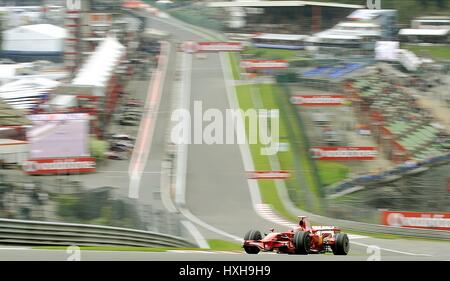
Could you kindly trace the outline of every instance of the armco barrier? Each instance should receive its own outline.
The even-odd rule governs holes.
[[[428,229],[412,228],[389,226],[350,221],[333,218],[324,217],[312,214],[304,214],[309,216],[309,217],[314,223],[318,223],[324,225],[335,225],[341,228],[346,231],[351,230],[359,232],[370,233],[388,234],[395,235],[410,237],[421,238],[431,238],[443,240],[450,240],[450,231]]]
[[[395,167],[389,170],[376,174],[359,176],[355,178],[347,179],[334,185],[327,188],[328,192],[330,196],[335,196],[357,186],[375,185],[384,181],[390,181],[397,180],[405,176],[409,175],[415,171],[419,171],[423,168],[427,168],[448,163],[450,160],[450,153],[449,153],[438,156],[429,158],[418,162],[414,165],[409,166],[403,164]]]
[[[68,245],[87,246],[124,246],[147,247],[196,247],[195,245],[179,237],[147,231],[105,226],[50,222],[30,221],[7,219],[0,219],[0,244],[27,245],[54,245],[64,246]]]

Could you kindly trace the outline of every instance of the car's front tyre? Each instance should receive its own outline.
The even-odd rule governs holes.
[[[244,237],[244,240],[261,240],[262,238],[260,231],[256,230],[251,230],[247,232]],[[244,249],[247,254],[257,254],[261,251],[260,250],[258,247],[254,246],[244,246]]]
[[[350,243],[347,234],[337,233],[335,237],[335,243],[332,247],[333,254],[336,255],[347,255],[350,249]]]
[[[295,248],[295,253],[298,254],[302,255],[306,255],[310,252],[311,242],[309,232],[297,231],[294,236],[293,241]]]

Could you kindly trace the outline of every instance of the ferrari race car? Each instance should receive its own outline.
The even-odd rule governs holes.
[[[347,255],[350,248],[350,243],[347,234],[341,233],[339,228],[334,226],[310,226],[306,216],[299,216],[300,221],[298,227],[286,232],[274,232],[273,228],[263,238],[259,231],[255,230],[251,230],[247,232],[244,238],[244,242],[243,247],[246,253],[251,254],[257,254],[261,251],[266,252],[270,251],[280,253],[305,255],[310,254],[315,254],[331,252],[335,255]]]

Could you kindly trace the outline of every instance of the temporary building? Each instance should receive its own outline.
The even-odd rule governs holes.
[[[46,100],[50,92],[60,84],[60,82],[45,78],[26,78],[5,84],[0,87],[0,99],[7,103],[13,108],[27,111],[35,108],[39,104]]]
[[[58,110],[64,110],[72,107],[76,107],[78,104],[77,97],[74,95],[56,95],[49,101],[49,105],[55,109]]]
[[[3,32],[2,52],[2,56],[21,61],[43,59],[57,61],[61,59],[64,51],[64,40],[67,34],[65,29],[51,24],[38,24],[32,25],[21,26],[7,30]]]
[[[114,37],[108,37],[103,40],[81,68],[72,82],[72,85],[79,86],[88,86],[93,88],[96,96],[104,96],[110,79],[113,75],[118,64],[125,51],[125,47]]]

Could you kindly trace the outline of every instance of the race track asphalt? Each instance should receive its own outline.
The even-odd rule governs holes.
[[[257,255],[249,255],[242,252],[208,251],[181,251],[157,252],[117,251],[103,251],[85,250],[80,252],[80,261],[115,261],[119,260],[124,261],[371,261],[375,260],[384,261],[400,261],[398,260],[413,261],[419,260],[426,261],[450,261],[449,256],[421,256],[421,257],[381,251],[378,256],[376,251],[372,251],[368,252],[360,247],[352,247],[348,256],[335,256],[330,253],[310,255],[305,256],[299,255],[290,255],[271,253],[261,253]],[[15,248],[9,249],[0,247],[0,261],[68,261],[72,256],[72,252],[68,252],[64,250],[44,250]]]
[[[193,144],[188,147],[186,182],[186,208],[205,224],[242,238],[248,229],[258,229],[265,231],[274,225],[260,217],[253,209],[247,180],[240,151],[238,145],[217,145]],[[309,260],[369,260],[376,250],[373,246],[380,247],[380,260],[450,260],[450,242],[401,239],[384,239],[368,237],[359,237],[351,241],[351,251],[348,256],[318,255],[300,256],[263,253],[259,255],[247,255],[242,252],[237,253],[206,251],[194,252],[190,251],[158,252],[123,252],[101,251],[82,251],[81,260],[142,260],[157,261],[166,260],[193,261],[230,260],[234,261]],[[220,59],[218,54],[208,54],[206,59],[192,59],[191,109],[194,101],[203,101],[203,109],[216,108],[222,111],[230,107],[227,96],[225,82]],[[164,156],[164,141],[165,129],[169,121],[170,115],[167,111],[171,100],[167,98],[171,87],[165,87],[161,103],[150,154],[145,171],[159,171],[161,161]],[[63,250],[44,250],[0,247],[0,260],[67,260],[69,255]],[[171,24],[169,19],[162,20],[153,18],[149,23],[152,27],[170,32],[172,36],[172,43],[189,40],[200,41],[207,40],[202,36]],[[145,173],[141,181],[140,196],[141,203],[147,203],[157,188],[160,179],[158,174]],[[208,239],[231,239],[208,228],[197,225],[203,236]],[[172,79],[174,61],[170,60],[166,84]],[[173,49],[171,57],[175,57]]]
[[[236,236],[241,237],[251,228],[267,230],[274,225],[260,217],[253,209],[250,197],[247,180],[238,144],[219,145],[191,144],[188,148],[186,179],[186,206],[191,213],[207,223]],[[192,59],[191,100],[191,115],[193,119],[193,106],[195,101],[202,102],[203,112],[211,108],[218,109],[223,113],[230,108],[227,96],[220,58],[218,54],[210,53],[206,59]],[[170,25],[157,19],[152,19],[150,24],[153,28],[160,29],[170,32],[177,42],[190,41],[205,41],[206,39],[184,29]],[[222,240],[223,236],[205,229],[201,229],[208,239],[221,238]]]

